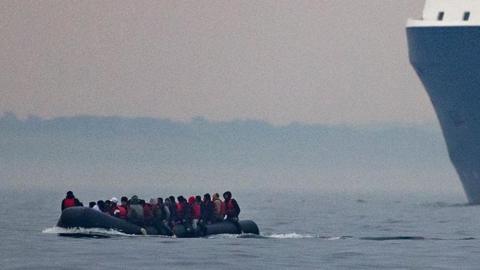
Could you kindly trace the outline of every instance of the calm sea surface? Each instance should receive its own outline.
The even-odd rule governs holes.
[[[349,194],[262,193],[233,192],[242,209],[241,217],[255,220],[261,229],[261,237],[247,235],[237,236],[220,235],[208,238],[192,239],[178,239],[153,236],[129,236],[106,232],[107,238],[75,238],[58,236],[55,225],[60,213],[59,207],[65,191],[26,191],[0,190],[0,269],[224,269],[450,269],[480,269],[480,207],[463,205],[465,199],[462,194],[447,196],[400,194],[353,195]],[[85,204],[92,200],[107,198],[104,191],[75,191],[75,193]],[[109,194],[118,197],[124,194]]]

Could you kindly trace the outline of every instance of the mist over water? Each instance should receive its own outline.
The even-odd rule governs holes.
[[[400,192],[459,193],[463,192],[449,159],[440,131],[436,125],[412,126],[399,125],[337,126],[293,124],[285,126],[274,126],[265,122],[253,121],[213,122],[198,117],[190,122],[176,122],[161,119],[81,116],[68,118],[43,119],[32,117],[21,121],[12,114],[5,114],[0,120],[0,176],[3,184],[18,189],[58,189],[62,190],[96,187],[100,190],[118,189],[124,192],[141,192],[145,190],[180,192],[185,189],[194,192],[226,189],[276,191],[301,191],[306,190],[352,192]]]
[[[255,121],[213,122],[199,118],[187,123],[148,118],[90,117],[57,118],[48,120],[33,117],[21,121],[11,114],[5,114],[0,120],[0,178],[2,183],[0,217],[0,261],[3,269],[63,269],[68,266],[76,269],[141,267],[146,268],[171,267],[178,269],[195,269],[217,265],[234,269],[264,268],[269,269],[395,269],[414,268],[473,269],[471,265],[477,265],[480,217],[478,207],[465,205],[466,199],[447,156],[442,137],[436,126],[368,126],[358,127],[291,124],[287,126],[277,126]],[[60,203],[67,190],[73,190],[79,199],[84,202],[136,194],[146,199],[174,195],[187,195],[227,191],[232,191],[242,209],[241,218],[255,220],[262,235],[220,235],[197,239],[180,239],[150,236],[130,236],[114,231],[94,229],[76,229],[66,231],[94,237],[63,237],[56,235],[65,231],[55,226],[60,214]]]

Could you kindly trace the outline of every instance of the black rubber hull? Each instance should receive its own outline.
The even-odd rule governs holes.
[[[110,216],[89,208],[83,207],[72,207],[66,209],[63,211],[57,224],[58,227],[67,228],[96,228],[111,229],[128,234],[139,234],[158,235],[163,234],[153,227],[141,227],[118,218]],[[217,234],[239,234],[243,233],[254,234],[259,234],[258,226],[253,221],[247,220],[242,220],[237,223],[226,221],[208,225],[201,227],[197,231],[193,231],[191,228],[180,225],[175,226],[174,231],[175,236],[180,237],[198,237]]]

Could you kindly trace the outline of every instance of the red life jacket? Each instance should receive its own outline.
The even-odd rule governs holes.
[[[200,219],[201,217],[201,205],[198,203],[194,203],[192,207],[192,215],[193,219]]]
[[[116,208],[119,210],[118,217],[122,219],[126,219],[127,217],[127,210],[125,206],[123,206],[121,205]]]
[[[236,210],[232,201],[234,199],[230,199],[225,205],[225,213],[229,216],[236,216]]]
[[[184,208],[183,204],[179,202],[179,203],[176,204],[176,213],[178,218],[181,219],[184,217]]]
[[[76,206],[75,199],[76,198],[65,198],[63,204],[64,208],[67,208]]]

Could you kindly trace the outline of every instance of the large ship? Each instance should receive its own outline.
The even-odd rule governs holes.
[[[473,204],[480,204],[480,0],[426,0],[424,11],[421,19],[410,19],[407,24],[407,32],[410,60],[427,91],[435,110],[443,132],[451,161],[455,167],[463,186],[469,202]]]

